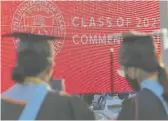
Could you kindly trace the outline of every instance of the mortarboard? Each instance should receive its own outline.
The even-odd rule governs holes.
[[[26,51],[24,50],[29,50],[38,52],[41,51],[42,53],[41,49],[44,48],[42,49],[47,49],[48,41],[53,41],[57,39],[61,39],[58,37],[44,35],[40,35],[31,33],[17,32],[13,32],[15,33],[9,33],[2,36],[3,37],[11,37],[18,38],[19,40],[19,44],[17,50],[17,52]]]
[[[27,41],[35,41],[33,40],[38,41],[41,40],[39,41],[48,40],[53,40],[57,38],[57,37],[52,36],[42,35],[30,33],[19,32],[16,32],[12,33],[4,34],[3,37],[11,37],[20,38],[20,40]]]
[[[127,33],[123,33],[123,40],[120,48],[119,55],[119,62],[120,64],[125,66],[126,67],[135,67],[140,68],[148,72],[153,72],[157,71],[159,63],[158,60],[157,55],[155,49],[156,49],[154,43],[153,36],[150,34],[143,33],[137,32],[125,32]]]
[[[31,76],[38,73],[41,70],[46,68],[48,64],[51,57],[53,57],[52,54],[53,54],[53,50],[49,41],[54,41],[52,40],[61,39],[58,37],[43,35],[34,34],[30,33],[16,32],[14,33],[6,34],[1,37],[11,37],[18,38],[19,40],[18,46],[17,49],[17,67],[22,67],[22,71],[28,75],[26,76]]]

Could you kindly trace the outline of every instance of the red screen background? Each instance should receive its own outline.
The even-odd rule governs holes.
[[[80,36],[85,35],[106,35],[110,33],[115,33],[127,31],[132,29],[142,31],[151,31],[160,28],[160,14],[159,1],[135,1],[121,2],[117,1],[107,2],[91,2],[87,1],[83,2],[78,1],[74,2],[67,2],[63,1],[58,2],[54,1],[51,3],[54,4],[57,9],[59,9],[62,15],[66,28],[64,32],[66,31],[66,37],[63,46],[60,51],[56,56],[55,60],[56,62],[56,66],[54,70],[54,78],[61,78],[65,79],[66,91],[70,93],[78,93],[101,92],[110,92],[112,88],[116,91],[127,91],[131,90],[127,83],[125,79],[119,76],[115,71],[120,68],[117,62],[118,50],[120,46],[120,42],[115,41],[111,44],[88,44],[90,43],[82,44],[74,44],[73,37],[75,34]],[[15,83],[11,80],[11,68],[15,65],[16,53],[15,47],[14,43],[12,39],[3,38],[1,41],[2,57],[1,61],[2,63],[2,92],[8,88]],[[21,1],[2,1],[1,4],[1,26],[2,34],[12,31],[12,23],[14,15],[23,2]],[[114,48],[113,63],[111,64],[110,53],[110,49],[112,46]],[[79,27],[75,27],[72,22],[74,17],[78,17],[81,19],[76,19],[75,22],[76,24],[80,24]],[[107,17],[111,18],[112,27],[107,27]],[[158,46],[158,53],[160,53],[160,43],[158,38],[155,38]],[[50,19],[45,18],[45,25],[48,25],[52,23]],[[103,16],[103,20],[104,25],[100,27],[99,19]],[[92,25],[94,26],[89,26],[90,22],[92,18],[91,17],[95,18],[94,19]],[[82,22],[81,22],[84,17],[84,23],[86,27],[81,26]],[[31,6],[27,6],[27,11],[32,10]],[[111,65],[113,69],[112,78],[111,77]],[[26,21],[30,21],[31,24],[32,19],[26,19]],[[80,42],[80,40],[76,38],[75,42]],[[111,80],[114,80],[114,85],[112,86]],[[124,24],[120,23],[122,18]],[[119,24],[121,24],[117,26],[117,19]],[[37,14],[32,12],[33,15],[37,15]],[[40,5],[37,4],[37,9]],[[150,22],[147,24],[143,22]],[[51,31],[50,34],[54,34]],[[86,42],[85,38],[83,41]],[[42,15],[42,13],[38,13],[39,14]],[[50,28],[47,30],[50,31]]]

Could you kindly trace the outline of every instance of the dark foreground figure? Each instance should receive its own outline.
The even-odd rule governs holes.
[[[122,105],[122,109],[118,117],[118,120],[168,120],[168,77],[165,69],[158,57],[157,58],[156,50],[152,36],[147,34],[143,34],[132,32],[128,32],[130,33],[124,33],[123,36],[123,41],[120,49],[119,56],[119,61],[121,69],[120,74],[126,78],[131,86],[137,93],[136,95],[125,100]]]
[[[68,96],[53,92],[48,92],[48,93],[42,105],[41,106],[39,113],[37,115],[36,120],[94,120],[94,116],[92,112],[88,109],[86,104],[83,102],[77,97],[68,97]],[[1,120],[18,120],[26,104],[24,101],[18,101],[7,98],[4,98],[1,103]]]
[[[94,113],[89,110],[88,105],[81,100],[77,97],[73,97],[69,96],[63,92],[61,92],[60,81],[58,87],[54,87],[60,91],[54,91],[50,88],[49,83],[51,79],[53,73],[54,61],[54,56],[53,45],[51,41],[57,39],[56,37],[26,33],[12,33],[5,36],[9,36],[19,38],[20,40],[17,50],[17,62],[16,67],[13,68],[11,77],[16,83],[15,85],[6,91],[2,94],[1,103],[1,120],[94,120]]]

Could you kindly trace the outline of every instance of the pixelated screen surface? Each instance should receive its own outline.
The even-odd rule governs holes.
[[[2,34],[15,31],[23,31],[36,33],[53,35],[62,37],[62,39],[54,42],[54,48],[56,52],[55,63],[56,61],[56,66],[54,70],[54,78],[61,78],[65,79],[66,91],[70,93],[77,93],[110,92],[113,90],[118,92],[123,91],[130,91],[131,89],[126,80],[117,74],[117,69],[119,69],[119,65],[117,61],[118,51],[121,40],[113,40],[109,38],[108,34],[122,32],[134,29],[135,30],[148,32],[160,28],[160,14],[159,1],[111,1],[107,2],[79,1],[70,2],[66,1],[46,1],[29,1],[25,2],[19,1],[3,1],[1,4],[1,9],[2,13],[1,18],[1,24]],[[14,84],[11,79],[11,68],[15,65],[16,55],[16,50],[17,41],[10,38],[2,38],[2,92]],[[158,49],[158,53],[160,53],[160,42],[158,37],[156,40]],[[113,54],[110,54],[110,48],[114,48]]]

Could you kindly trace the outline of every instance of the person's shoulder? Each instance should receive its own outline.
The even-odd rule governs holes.
[[[140,91],[136,94],[137,98],[141,99],[142,100],[149,100],[153,98],[156,98],[155,94],[151,91],[147,89],[144,89]]]
[[[151,91],[150,91],[146,89],[142,89],[144,90],[140,90],[140,91],[129,96],[128,100],[134,100],[136,98],[140,98],[146,96],[148,96],[152,94]]]
[[[153,108],[151,107],[156,107],[157,104],[159,107],[163,107],[159,105],[161,105],[160,99],[151,91],[147,89],[144,89],[140,91],[137,96],[137,101],[138,99],[139,103],[144,105],[145,108],[147,106]],[[151,101],[152,99],[152,103]]]
[[[156,100],[156,96],[150,91],[146,89],[144,89],[140,91],[135,94],[134,94],[127,99],[126,98],[123,102],[123,104],[128,105],[134,105],[138,102],[140,106],[142,102],[143,106],[144,104],[144,102],[150,104],[151,103],[151,99]]]
[[[94,114],[89,108],[89,106],[82,100],[78,97],[74,96],[71,96],[64,92],[49,92],[47,98],[48,102],[53,102],[55,103],[51,105],[53,105],[53,108],[55,104],[57,108],[58,104],[59,106],[63,105],[62,106],[67,108],[67,110],[69,109],[69,111],[70,109],[72,113],[73,111],[74,118],[77,120],[93,120],[95,119]],[[70,107],[68,108],[66,107]]]

